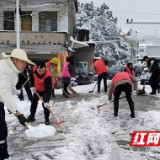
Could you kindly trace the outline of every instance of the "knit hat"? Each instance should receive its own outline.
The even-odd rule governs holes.
[[[51,62],[51,63],[56,64],[58,64],[58,59],[56,57],[52,59]]]

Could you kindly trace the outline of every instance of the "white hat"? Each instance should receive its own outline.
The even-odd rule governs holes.
[[[35,65],[35,63],[34,63],[28,59],[27,55],[25,51],[21,49],[14,49],[10,55],[8,55],[3,52],[2,55],[3,58],[8,58],[13,57],[24,61],[30,64]]]

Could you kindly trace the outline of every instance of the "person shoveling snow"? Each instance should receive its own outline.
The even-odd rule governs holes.
[[[109,89],[108,100],[111,101],[112,97],[112,92],[115,95],[114,100],[114,116],[116,117],[118,116],[119,104],[119,98],[122,91],[125,92],[127,101],[128,101],[129,106],[131,111],[131,115],[129,115],[133,118],[135,117],[134,108],[134,103],[131,97],[132,93],[132,83],[134,83],[134,92],[138,91],[137,90],[138,82],[136,78],[135,78],[131,75],[126,72],[122,72],[118,73],[113,77],[112,82]]]
[[[1,89],[0,96],[0,141],[0,159],[2,160],[10,157],[9,152],[8,154],[7,137],[7,126],[5,120],[5,115],[4,104],[5,104],[8,110],[16,116],[19,120],[20,124],[24,125],[25,126],[26,121],[27,123],[27,119],[20,113],[17,105],[12,94],[11,94],[13,89],[14,89],[18,81],[18,75],[21,71],[22,73],[26,67],[26,63],[28,63],[34,65],[34,63],[27,58],[27,55],[25,51],[21,49],[14,49],[10,55],[8,55],[4,53],[2,53],[2,56],[4,59],[0,61],[0,76],[1,74],[0,81],[0,91]]]

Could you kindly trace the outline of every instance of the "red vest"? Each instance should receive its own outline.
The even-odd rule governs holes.
[[[119,72],[121,73],[117,73],[113,78],[112,81],[114,85],[114,87],[117,83],[118,82],[122,80],[127,80],[131,82],[132,84],[132,81],[128,73],[126,72]]]
[[[108,72],[108,68],[107,70],[105,63],[104,64],[103,60],[99,59],[100,60],[96,60],[93,64],[94,69],[95,68],[97,76],[98,75],[99,75],[105,72]]]
[[[40,79],[39,78],[34,72],[37,68],[37,65],[36,65],[32,67],[34,68],[33,69],[34,83],[35,89],[40,92],[41,92],[45,91],[44,84],[44,82],[47,77],[51,77],[52,79],[52,90],[54,87],[54,81],[52,75],[48,69],[46,67],[46,71],[43,77]]]
[[[125,67],[128,73],[129,74],[130,74],[135,77],[135,74],[133,69],[131,74],[131,69],[129,67]]]

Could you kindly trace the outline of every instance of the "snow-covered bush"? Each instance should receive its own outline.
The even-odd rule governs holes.
[[[95,52],[95,56],[99,56],[103,58],[107,58],[109,61],[109,65],[117,65],[127,63],[129,60],[131,55],[129,46],[120,36],[120,31],[117,27],[116,22],[117,24],[117,18],[114,18],[108,6],[104,3],[99,7],[95,7],[93,2],[89,3],[85,3],[87,4],[79,3],[78,6],[78,12],[76,16],[77,20],[76,24],[78,29],[79,28],[88,28],[90,31],[90,40],[93,41],[99,41],[96,44]]]

